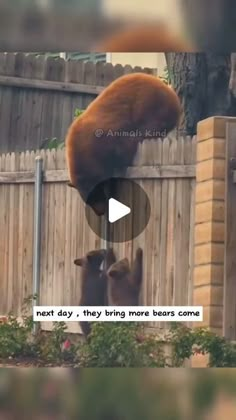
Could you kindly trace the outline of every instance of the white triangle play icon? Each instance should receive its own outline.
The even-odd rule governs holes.
[[[130,214],[131,210],[130,208],[118,201],[112,198],[110,200],[109,198],[108,215],[108,219],[110,223],[113,223],[129,214]]]

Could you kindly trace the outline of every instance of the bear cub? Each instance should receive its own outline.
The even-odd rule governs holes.
[[[143,276],[143,252],[141,248],[137,248],[136,255],[132,265],[131,266],[127,258],[121,260],[116,262],[110,266],[107,273],[108,279],[108,302],[110,306],[139,306],[139,296],[140,294]]]
[[[116,260],[115,254],[112,249],[106,250],[100,249],[88,252],[85,257],[76,259],[74,260],[74,264],[82,268],[81,275],[81,296],[79,304],[81,306],[107,306],[107,276],[106,271]],[[85,321],[84,322],[80,322],[80,324],[83,334],[87,337],[91,331],[90,323]],[[101,267],[104,262],[105,267]]]

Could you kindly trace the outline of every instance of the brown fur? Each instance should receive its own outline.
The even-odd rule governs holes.
[[[137,25],[117,31],[116,33],[105,38],[95,47],[96,51],[111,52],[187,52],[194,52],[193,46],[189,44],[189,42],[173,32],[163,24],[148,25],[142,24],[144,25]]]
[[[79,304],[81,306],[107,306],[107,277],[105,269],[101,269],[101,265],[104,261],[107,268],[116,261],[115,255],[112,249],[107,250],[109,251],[102,250],[94,250],[87,253],[85,257],[74,260],[74,264],[82,268],[81,275],[81,296]],[[88,336],[91,330],[89,322],[84,321],[80,323],[81,328],[84,335]]]
[[[181,110],[180,102],[174,90],[158,78],[151,75],[140,73],[135,73],[120,77],[110,84],[88,107],[84,113],[75,120],[69,128],[66,140],[66,147],[67,165],[69,170],[70,184],[80,192],[82,199],[86,202],[89,194],[97,184],[112,177],[118,171],[123,174],[132,163],[137,151],[138,143],[143,141],[146,137],[146,130],[156,131],[150,138],[157,138],[168,133],[178,124]],[[107,202],[103,187],[97,191],[97,195],[90,205],[98,215],[105,214]],[[112,135],[111,132],[123,131],[131,135]],[[97,138],[95,132],[100,128],[104,133]]]
[[[131,268],[127,258],[119,261],[113,264],[108,271],[108,297],[109,305],[114,306],[139,306],[139,296],[141,288],[143,272],[143,254],[142,249],[139,248],[136,253],[137,254]]]

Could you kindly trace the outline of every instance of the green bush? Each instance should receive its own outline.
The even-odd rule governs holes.
[[[236,367],[236,345],[228,341],[223,337],[217,335],[205,328],[197,328],[191,329],[183,325],[175,323],[171,327],[171,331],[169,339],[173,347],[173,366],[182,366],[185,359],[189,359],[192,355],[199,354],[209,354],[209,367]]]
[[[222,337],[216,335],[205,328],[196,328],[192,329],[177,323],[173,323],[169,332],[166,336],[165,342],[170,345],[172,352],[171,362],[164,353],[163,341],[156,336],[148,334],[144,334],[144,326],[136,323],[118,323],[94,323],[88,342],[84,343],[79,349],[79,366],[84,367],[162,367],[167,366],[178,367],[182,367],[185,361],[198,354],[209,354],[209,367],[236,367],[236,345],[229,342]]]
[[[18,323],[15,317],[9,315],[8,321],[0,324],[0,358],[16,357],[25,353],[26,348],[27,332],[25,328]]]
[[[72,363],[76,361],[77,353],[77,347],[68,340],[66,332],[66,324],[63,322],[53,322],[53,329],[48,335],[40,344],[40,354],[42,359],[46,361],[59,364],[63,362],[72,362]]]
[[[74,118],[78,118],[81,114],[82,116],[82,113],[85,111],[78,108],[76,108],[74,114]]]
[[[41,149],[53,150],[54,149],[61,149],[63,148],[65,144],[64,141],[61,141],[55,137],[51,139],[46,139],[43,143],[41,147]]]
[[[81,346],[79,350],[79,366],[84,367],[164,367],[166,362],[164,356],[161,345],[156,341],[155,337],[151,336],[144,337],[143,331],[143,327],[136,323],[122,322],[110,322],[108,323],[94,323],[92,326],[92,330],[88,341]]]
[[[30,333],[32,330],[33,324],[33,320],[32,316],[27,316],[27,309],[29,305],[35,297],[32,296],[24,300],[22,308],[22,323],[19,322],[17,318],[11,313],[9,313],[5,321],[0,323],[0,357],[4,359],[11,357],[26,356],[31,356],[36,354],[36,349],[34,345],[30,340]]]
[[[145,333],[145,325],[131,322],[115,322],[93,323],[91,333],[87,341],[81,341],[81,337],[75,337],[75,344],[69,341],[66,331],[66,324],[55,322],[50,333],[44,334],[39,330],[36,336],[32,336],[33,319],[31,314],[32,308],[32,301],[37,297],[31,296],[24,301],[22,309],[22,323],[10,313],[6,319],[0,323],[0,359],[23,357],[29,357],[56,365],[60,365],[65,362],[82,367],[163,367],[167,366],[180,367],[184,365],[185,360],[190,359],[193,354],[209,354],[209,367],[236,367],[236,345],[204,328],[196,328],[192,329],[183,324],[173,323],[169,332],[164,339],[165,343],[170,345],[172,355],[170,362],[164,351],[163,338]]]

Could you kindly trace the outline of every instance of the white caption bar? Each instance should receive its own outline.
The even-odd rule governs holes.
[[[149,322],[158,321],[173,321],[177,322],[186,321],[194,321],[199,322],[203,321],[203,307],[193,306],[194,307],[186,306],[172,306],[168,307],[150,306],[131,307],[125,306],[124,307],[118,306],[101,307],[63,306],[35,306],[33,309],[33,317],[34,321],[60,321],[64,322],[73,321],[87,321],[91,322],[96,321],[108,322],[121,321]]]

